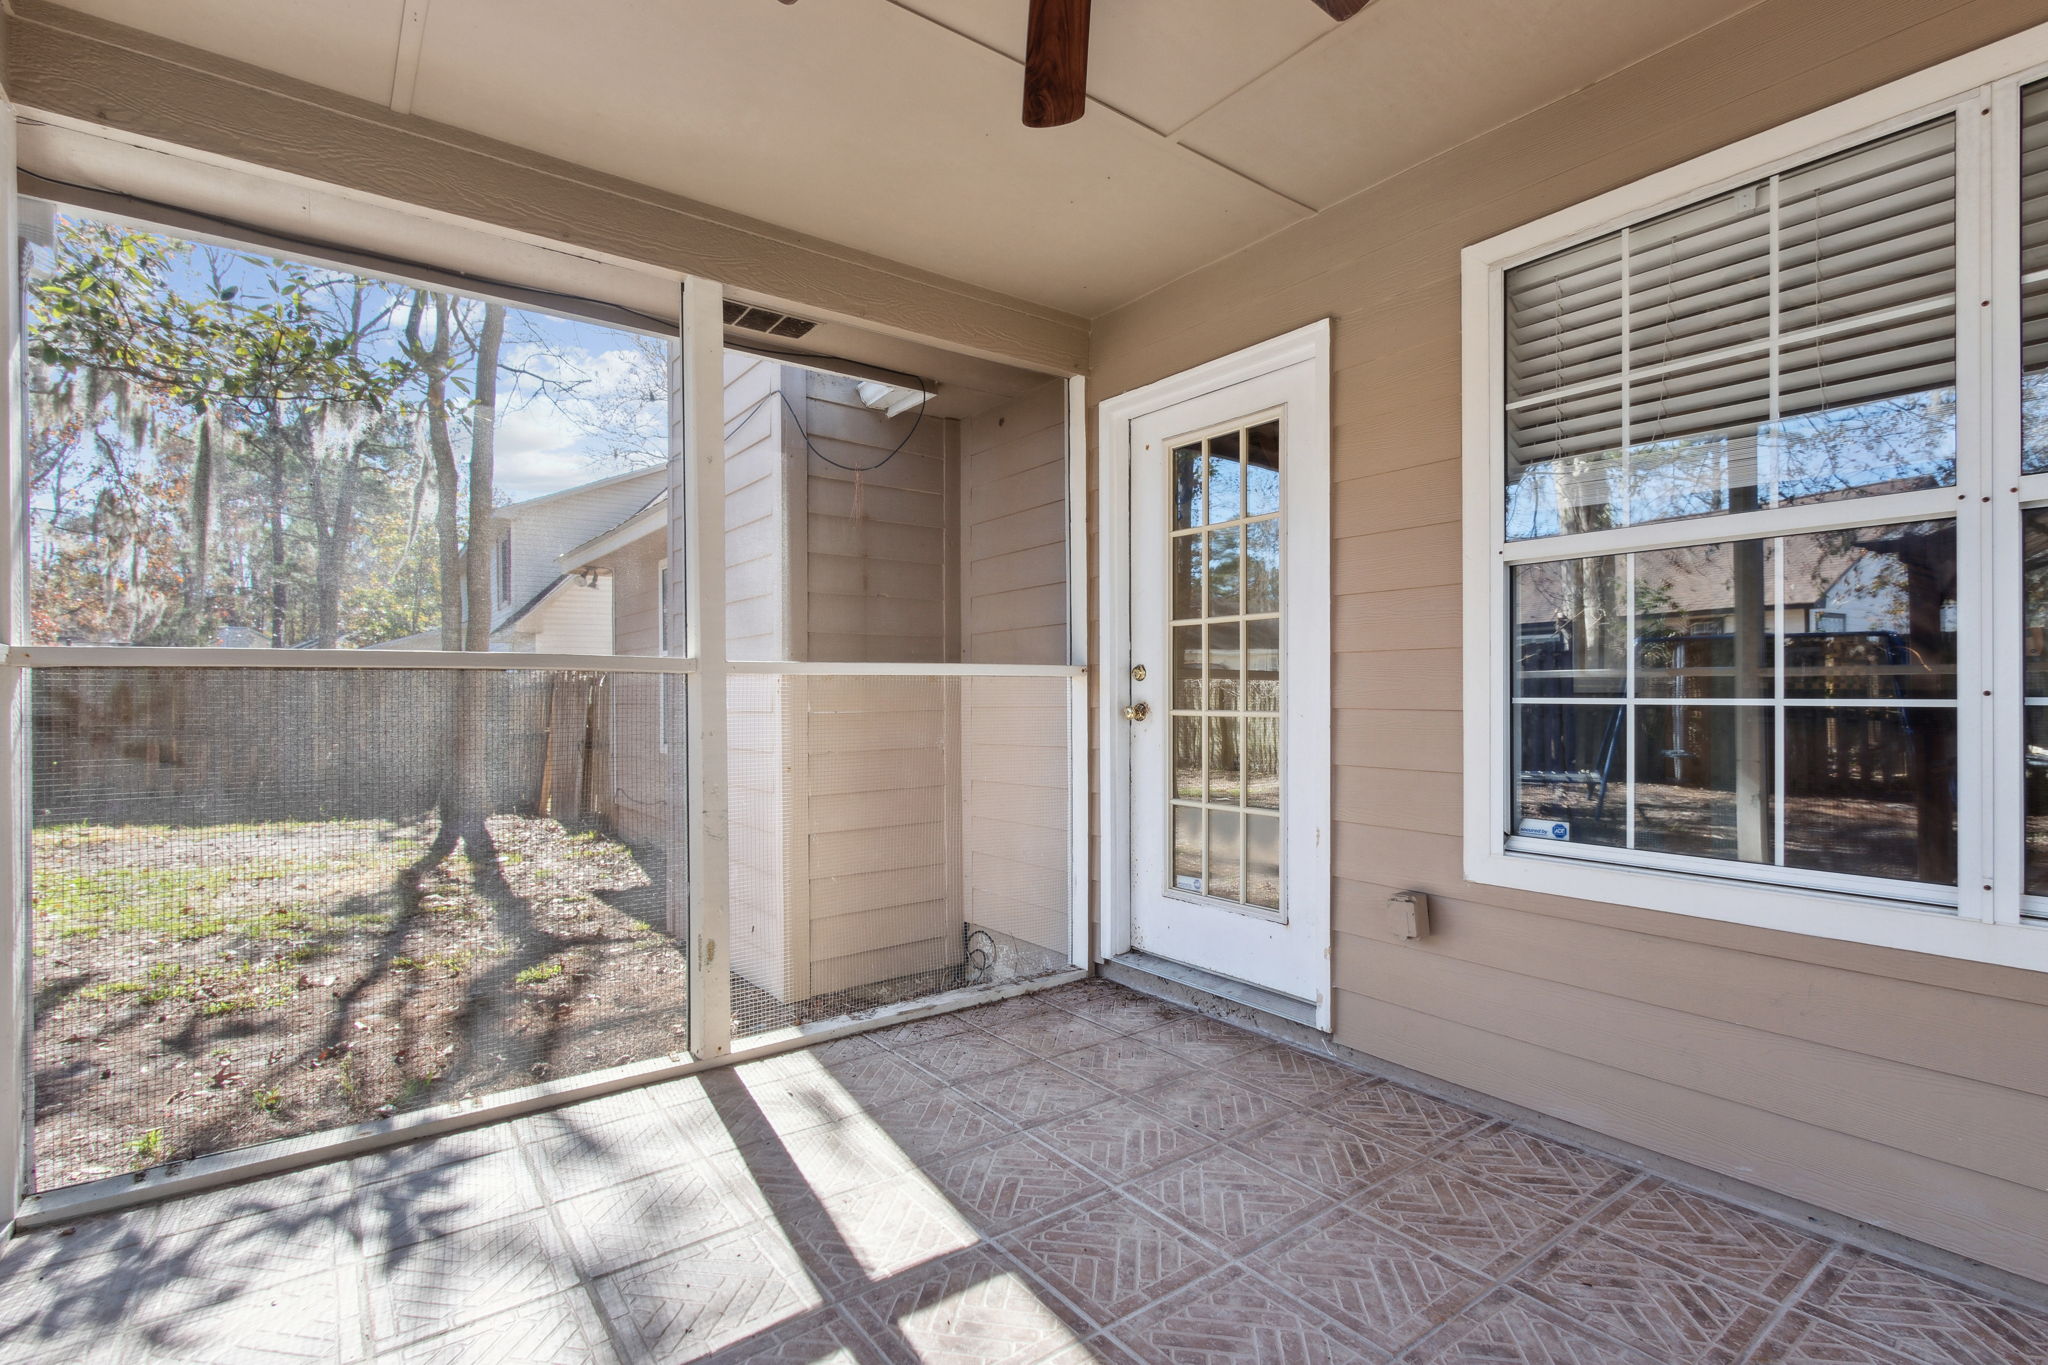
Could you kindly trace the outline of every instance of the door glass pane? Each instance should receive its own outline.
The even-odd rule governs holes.
[[[1279,809],[1278,765],[1279,761],[1279,727],[1277,719],[1272,717],[1247,717],[1243,723],[1243,756],[1245,780],[1245,804],[1250,807],[1272,810]]]
[[[1175,448],[1172,455],[1174,510],[1174,525],[1176,529],[1195,527],[1204,523],[1202,487],[1203,468],[1201,446],[1197,443]]]
[[[1247,621],[1244,626],[1245,639],[1244,652],[1245,679],[1244,710],[1256,712],[1277,712],[1279,708],[1280,678],[1280,620],[1276,617]]]
[[[1275,420],[1259,424],[1247,432],[1246,469],[1246,515],[1254,517],[1277,513],[1279,509],[1279,422]]]
[[[1204,885],[1203,812],[1198,806],[1175,807],[1173,814],[1173,884],[1175,889],[1194,892],[1202,891]]]
[[[1208,539],[1208,615],[1212,617],[1238,616],[1242,610],[1241,577],[1242,528],[1240,524],[1210,531]]]
[[[1210,644],[1208,665],[1209,669],[1209,707],[1218,711],[1236,711],[1239,707],[1239,671],[1242,652],[1240,624],[1234,621],[1226,624],[1213,624],[1208,627]]]
[[[1280,910],[1281,783],[1281,558],[1279,421],[1269,420],[1174,446],[1171,565],[1174,621],[1171,671],[1173,888],[1264,911]]]
[[[1239,898],[1240,884],[1239,861],[1240,816],[1234,812],[1212,809],[1208,813],[1208,855],[1207,892],[1214,897],[1234,900]]]
[[[1267,909],[1278,910],[1280,884],[1279,861],[1279,842],[1280,822],[1276,817],[1247,815],[1245,819],[1245,878],[1247,903]]]
[[[1203,793],[1202,717],[1198,716],[1176,716],[1173,720],[1173,733],[1175,776],[1175,797],[1199,800]]]
[[[1213,437],[1209,443],[1207,505],[1208,521],[1213,524],[1235,520],[1243,514],[1243,482],[1239,453],[1240,441],[1236,432]]]
[[[1172,544],[1172,580],[1173,614],[1176,619],[1198,619],[1202,614],[1203,579],[1202,564],[1202,536],[1197,533],[1174,538]]]
[[[1246,613],[1278,612],[1280,601],[1279,554],[1279,521],[1275,517],[1249,522],[1245,529],[1244,560],[1244,592]]]
[[[1242,792],[1242,746],[1240,740],[1240,723],[1237,717],[1213,716],[1209,718],[1208,795],[1213,802],[1235,805],[1239,803]]]
[[[1195,710],[1201,707],[1203,676],[1203,626],[1175,626],[1173,634],[1172,706],[1177,710]]]

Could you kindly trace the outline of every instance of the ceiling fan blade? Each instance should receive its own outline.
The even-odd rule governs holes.
[[[1078,120],[1085,112],[1090,0],[1031,0],[1028,23],[1023,102],[1023,121],[1027,127],[1042,128],[1059,126]]]
[[[1371,0],[1313,0],[1313,2],[1333,19],[1340,22],[1353,17],[1368,4]]]

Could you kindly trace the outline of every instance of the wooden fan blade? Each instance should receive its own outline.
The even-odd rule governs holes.
[[[1085,111],[1087,63],[1091,0],[1030,0],[1024,80],[1023,123],[1033,129],[1059,126],[1078,120]]]
[[[1362,10],[1371,0],[1313,0],[1313,2],[1333,19],[1340,22],[1347,20]]]

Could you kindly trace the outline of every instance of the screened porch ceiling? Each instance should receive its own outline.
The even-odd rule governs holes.
[[[1379,0],[1341,27],[1304,0],[1116,0],[1095,7],[1088,117],[1060,130],[1025,130],[1017,118],[1026,0],[759,0],[710,6],[646,0],[325,0],[319,4],[250,0],[75,0],[69,7],[334,90],[1077,315],[1094,316],[1750,7],[1756,0],[1620,5],[1600,0]]]

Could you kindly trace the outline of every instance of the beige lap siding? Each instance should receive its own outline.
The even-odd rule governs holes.
[[[2047,19],[2048,3],[2001,0],[1769,0],[1099,320],[1089,392],[1112,395],[1324,316],[1336,317],[1334,394],[1335,1032],[1349,1046],[2042,1280],[2048,1269],[2048,976],[1684,917],[1469,885],[1460,876],[1460,249],[1468,244]],[[1415,886],[1434,896],[1436,934],[1411,945],[1383,938],[1376,912],[1389,891]]]

